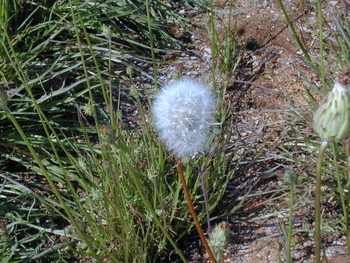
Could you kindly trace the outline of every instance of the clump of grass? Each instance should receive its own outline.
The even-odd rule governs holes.
[[[22,201],[33,195],[33,205],[19,205],[23,208],[31,207],[26,213],[8,213],[9,208],[2,214],[4,238],[1,242],[5,256],[10,263],[22,259],[39,261],[46,258],[63,258],[71,256],[92,258],[98,262],[154,262],[166,254],[179,256],[183,262],[187,261],[177,244],[193,229],[194,224],[186,220],[190,215],[181,191],[181,181],[178,177],[172,162],[159,143],[148,117],[151,98],[147,83],[156,83],[156,73],[152,78],[141,64],[157,65],[156,53],[173,40],[163,25],[166,18],[170,16],[175,20],[182,20],[169,6],[160,1],[145,2],[129,1],[106,2],[96,5],[91,2],[70,0],[38,3],[31,3],[33,12],[19,12],[14,16],[2,15],[1,59],[2,85],[8,92],[9,99],[1,112],[1,167],[3,171],[1,192],[7,202],[14,203],[16,199]],[[226,171],[227,161],[223,153],[227,139],[224,128],[213,145],[214,138],[210,136],[209,143],[212,147],[208,159],[199,158],[192,161],[183,172],[195,205],[204,204],[201,180],[205,182],[206,192],[208,196],[208,211],[198,211],[198,219],[202,220],[216,208],[235,170]],[[37,188],[23,195],[17,192],[9,192],[17,182],[13,176],[24,172],[34,181],[21,183],[23,189]],[[129,110],[139,113],[134,126],[130,124],[133,116],[127,114]],[[28,243],[26,235],[34,229],[38,230]],[[2,27],[6,22],[17,23],[18,27]],[[40,222],[54,216],[54,223],[46,224]],[[21,232],[14,229],[15,222],[21,222]],[[51,240],[52,246],[48,248],[42,246],[47,240]],[[133,76],[137,76],[144,81],[136,83]],[[16,10],[23,8],[18,1]],[[51,229],[58,223],[58,229]],[[140,55],[145,51],[147,56]]]

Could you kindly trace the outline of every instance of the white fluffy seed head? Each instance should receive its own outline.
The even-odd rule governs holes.
[[[160,138],[165,144],[168,150],[182,158],[191,156],[194,152],[202,152],[207,144],[209,135],[212,117],[215,107],[215,98],[213,93],[210,88],[199,82],[189,79],[180,79],[163,87],[162,91],[157,94],[154,101],[152,111],[155,121],[155,125],[159,133]]]

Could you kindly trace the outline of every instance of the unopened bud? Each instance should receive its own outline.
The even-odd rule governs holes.
[[[102,30],[103,34],[107,36],[109,39],[111,36],[111,29],[107,26],[104,24],[102,26]]]
[[[296,172],[291,169],[287,169],[284,175],[284,181],[288,184],[292,185],[296,184],[298,180],[298,176]]]
[[[229,242],[229,236],[228,223],[226,222],[221,222],[221,223],[215,226],[209,236],[209,244],[214,255],[217,261],[222,262],[223,258],[223,251],[226,249]]]
[[[129,65],[128,67],[127,65],[126,72],[128,75],[132,75],[133,73],[133,65]]]
[[[348,73],[341,74],[335,84],[333,89],[331,91],[325,98],[319,107],[316,111],[313,120],[313,127],[315,132],[319,135],[321,139],[328,141],[339,141],[344,140],[350,137],[350,72],[346,72]]]

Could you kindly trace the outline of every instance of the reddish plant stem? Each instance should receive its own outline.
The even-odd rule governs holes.
[[[193,219],[194,220],[197,231],[206,250],[209,256],[213,263],[217,263],[217,262],[211,250],[205,237],[201,227],[196,213],[189,193],[187,185],[185,179],[182,167],[181,162],[177,156],[175,154],[175,160],[183,188],[186,199]]]

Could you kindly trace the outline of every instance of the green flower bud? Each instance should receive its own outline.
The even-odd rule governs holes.
[[[126,72],[127,74],[131,76],[133,73],[133,68],[134,68],[132,64],[128,66],[127,65]]]
[[[102,26],[102,30],[103,34],[107,36],[109,39],[111,35],[111,29],[107,26],[103,24]]]
[[[222,262],[223,258],[223,250],[225,250],[226,249],[229,242],[229,230],[228,223],[226,222],[221,222],[221,223],[215,226],[209,236],[209,244],[214,255],[217,261]]]
[[[81,107],[84,113],[85,114],[89,116],[93,116],[96,104],[90,101],[88,103]]]
[[[290,185],[294,185],[296,184],[298,180],[298,176],[296,172],[295,172],[291,169],[287,169],[284,175],[284,178],[283,178],[285,182],[286,183]]]
[[[319,107],[316,111],[313,120],[313,128],[316,133],[320,136],[320,138],[326,141],[339,141],[344,140],[350,137],[350,72],[346,72],[348,73],[341,74],[335,84],[333,89],[331,91],[325,98]]]

